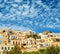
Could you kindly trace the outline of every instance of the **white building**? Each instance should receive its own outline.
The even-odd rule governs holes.
[[[48,35],[42,34],[44,33],[39,33],[38,36],[41,36],[41,39],[45,39]]]

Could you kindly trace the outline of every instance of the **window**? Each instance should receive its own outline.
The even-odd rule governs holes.
[[[56,39],[56,42],[59,42],[60,40],[60,39]]]
[[[6,50],[7,50],[6,46],[5,49]]]
[[[3,50],[3,47],[1,47],[1,50]]]
[[[40,44],[40,46],[43,46],[43,44]]]
[[[13,49],[13,47],[10,48]]]
[[[8,50],[10,50],[10,47],[8,47]]]
[[[53,35],[49,35],[52,37],[53,37]]]
[[[14,42],[13,40],[13,44],[14,46]]]
[[[14,39],[16,39],[16,36],[12,36],[11,38]]]
[[[17,46],[17,42],[16,40],[16,44]]]
[[[50,46],[50,44],[49,43],[45,43],[45,46]]]
[[[26,44],[23,44],[23,46],[26,46]]]

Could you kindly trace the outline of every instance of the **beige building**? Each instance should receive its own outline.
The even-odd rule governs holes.
[[[1,54],[8,53],[8,51],[9,51],[14,48],[14,45],[7,43],[9,44],[7,44],[3,43],[5,44],[0,44],[0,52]]]

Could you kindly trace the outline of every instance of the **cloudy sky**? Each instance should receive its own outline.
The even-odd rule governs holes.
[[[22,31],[27,30],[31,30],[37,32],[42,32],[46,30],[48,30],[54,32],[60,32],[60,0],[0,0],[0,29],[6,28],[10,29],[21,30]]]

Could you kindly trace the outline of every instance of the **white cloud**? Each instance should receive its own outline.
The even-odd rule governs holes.
[[[13,21],[14,22],[16,21],[17,22],[17,25],[20,24],[19,26],[16,26],[16,24],[15,25],[11,25],[11,23],[8,24],[5,24],[5,25],[3,24],[4,26],[1,27],[4,27],[6,26],[10,28],[16,27],[16,30],[18,27],[21,26],[21,27],[25,27],[20,25],[23,25],[23,24],[28,24],[28,25],[26,25],[28,27],[29,26],[30,27],[30,26],[33,26],[35,28],[37,26],[38,27],[56,28],[56,27],[60,27],[60,24],[59,23],[60,23],[59,17],[60,17],[60,12],[59,12],[59,8],[54,8],[54,9],[49,8],[51,7],[43,3],[43,4],[41,0],[37,0],[36,2],[35,0],[32,1],[33,4],[31,4],[31,6],[28,3],[30,2],[28,1],[27,4],[23,4],[22,0],[15,0],[14,2],[16,2],[16,3],[12,3],[11,1],[10,3],[8,2],[10,4],[10,6],[8,5],[6,6],[6,7],[4,6],[4,4],[0,4],[1,9],[2,7],[5,7],[4,11],[2,10],[2,12],[0,13],[0,20],[4,22],[5,21],[9,20],[9,21]],[[7,14],[5,14],[4,15],[2,13],[4,13],[4,11],[6,12],[5,9],[9,11]],[[53,22],[52,20],[55,20],[56,22]],[[22,5],[19,5],[22,2]],[[10,6],[13,6],[10,8]],[[34,8],[35,6],[36,8]],[[36,7],[37,4],[37,7]],[[38,3],[36,4],[36,3]],[[7,7],[7,6],[9,6]],[[26,17],[28,17],[26,18]],[[27,19],[27,18],[29,18]],[[14,24],[12,23],[12,24]],[[34,26],[34,25],[36,25]],[[21,29],[23,29],[21,28]],[[28,29],[26,28],[26,29]],[[7,2],[7,1],[6,2]],[[11,3],[11,4],[10,3]],[[58,4],[59,5],[59,4]],[[1,19],[2,18],[2,19]],[[31,20],[30,20],[31,19]],[[36,21],[36,22],[35,21]],[[22,23],[23,22],[23,23]],[[1,23],[0,23],[1,24]],[[25,29],[25,28],[24,29]]]
[[[32,30],[30,28],[22,26],[14,25],[6,24],[2,24],[4,25],[0,25],[0,29],[8,29],[17,30],[23,31],[27,31]],[[19,28],[20,29],[18,29],[18,28]]]
[[[1,12],[0,14],[0,18],[2,18],[3,14]]]
[[[14,3],[11,5],[15,8],[18,8],[18,4]]]
[[[22,0],[13,0],[16,2],[22,2]]]

